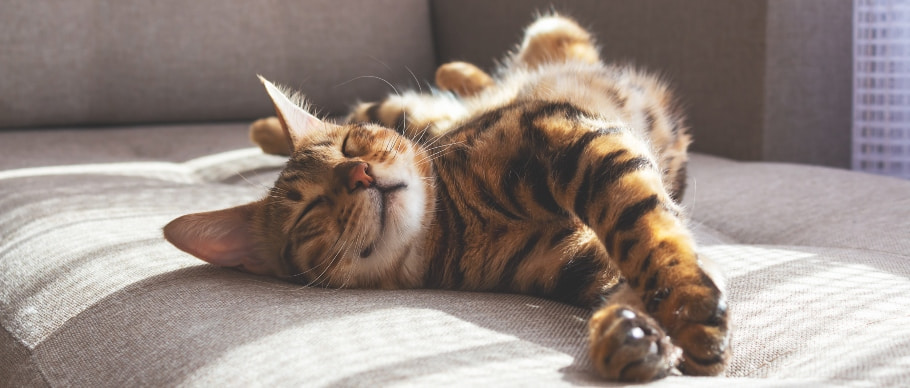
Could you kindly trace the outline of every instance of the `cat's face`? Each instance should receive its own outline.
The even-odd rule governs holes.
[[[430,205],[433,201],[432,168],[423,150],[392,130],[369,124],[334,125],[320,121],[293,103],[272,85],[267,83],[289,140],[293,147],[292,155],[265,199],[229,209],[180,217],[165,227],[165,237],[179,248],[216,265],[234,267],[248,272],[279,277],[301,283],[340,287],[365,287],[400,286],[418,281],[420,263],[414,250],[422,243]]]
[[[267,200],[269,220],[264,227],[264,233],[278,233],[285,244],[279,254],[288,266],[276,270],[304,282],[322,282],[331,286],[362,286],[388,276],[387,271],[409,271],[408,254],[421,234],[429,195],[427,181],[431,173],[422,151],[393,131],[373,125],[326,126],[324,136],[317,136],[301,144],[276,182]]]

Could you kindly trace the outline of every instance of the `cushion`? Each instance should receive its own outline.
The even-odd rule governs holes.
[[[72,125],[193,122],[250,119],[273,112],[256,75],[302,90],[323,113],[343,113],[356,98],[375,99],[392,92],[382,78],[397,86],[432,78],[435,60],[426,0],[376,0],[367,2],[347,0],[275,0],[264,3],[239,0],[217,0],[133,2],[74,0],[63,2],[39,2],[27,0],[5,0],[0,15],[0,70],[0,128]]]
[[[374,291],[309,288],[210,266],[169,245],[161,236],[161,227],[175,216],[243,203],[262,197],[285,161],[248,147],[244,123],[223,125],[92,129],[0,134],[0,156],[5,169],[0,172],[0,328],[0,381],[9,386],[262,385],[418,386],[447,385],[561,386],[598,383],[587,360],[585,310],[529,296],[437,290]],[[703,256],[714,260],[726,274],[732,318],[734,355],[725,376],[708,378],[675,376],[656,382],[655,386],[804,386],[808,384],[896,386],[910,385],[910,257],[910,182],[825,168],[765,163],[746,163],[694,154],[685,202]],[[22,151],[41,143],[41,152]]]

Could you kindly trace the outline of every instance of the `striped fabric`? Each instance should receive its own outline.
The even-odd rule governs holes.
[[[349,386],[556,386],[595,383],[586,358],[584,310],[527,296],[426,290],[388,291],[311,289],[208,266],[169,245],[161,238],[161,226],[178,215],[238,204],[262,196],[284,161],[249,149],[235,149],[179,162],[141,158],[56,166],[45,161],[0,171],[0,362],[0,386],[229,386],[320,385]],[[743,163],[695,155],[686,202],[704,256],[717,262],[727,276],[733,322],[734,358],[724,378],[670,377],[653,386],[805,386],[809,384],[873,386],[908,386],[910,376],[910,182],[814,167]],[[3,149],[17,148],[0,136]]]

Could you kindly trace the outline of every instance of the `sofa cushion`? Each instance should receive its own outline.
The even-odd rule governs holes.
[[[161,226],[178,215],[239,204],[262,196],[284,161],[245,147],[244,125],[89,130],[84,138],[67,137],[67,143],[47,144],[47,153],[21,154],[20,164],[0,172],[0,366],[1,386],[237,385],[568,385],[596,383],[585,352],[586,310],[527,296],[427,290],[377,291],[308,288],[210,266],[170,246],[161,236]],[[808,384],[900,386],[910,384],[910,261],[907,255],[910,182],[821,168],[779,164],[743,163],[694,154],[686,202],[702,256],[715,261],[726,274],[733,324],[734,356],[724,378],[670,377],[655,386],[804,386]],[[68,147],[112,147],[111,155],[88,158],[84,164],[54,165],[73,161],[54,152]],[[21,147],[29,138],[0,134],[0,156]],[[176,130],[190,140],[168,151],[173,136],[151,136]],[[126,146],[100,141],[106,137],[126,142]]]
[[[325,0],[252,2],[240,0],[218,0],[133,2],[82,0],[59,2],[5,0],[0,13],[0,86],[0,128],[68,125],[219,121],[255,118],[272,112],[255,74],[301,89],[322,112],[339,114],[356,98],[375,99],[393,91],[380,79],[355,77],[380,77],[398,85],[432,77],[435,61],[426,1],[416,0]]]

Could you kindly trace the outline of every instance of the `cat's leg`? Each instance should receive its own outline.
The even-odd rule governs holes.
[[[274,116],[257,120],[251,124],[249,131],[249,135],[252,142],[258,145],[265,153],[277,155],[289,156],[292,148],[278,118]]]
[[[548,185],[555,199],[563,209],[570,211],[595,232],[609,255],[642,303],[643,311],[655,319],[683,352],[679,368],[683,373],[697,375],[714,375],[722,371],[729,357],[727,307],[721,281],[702,265],[696,252],[695,244],[680,215],[680,210],[662,185],[660,168],[650,154],[648,146],[628,129],[601,123],[601,128],[573,128],[565,117],[578,114],[570,105],[554,103],[524,115],[532,136],[540,136],[549,151],[540,157],[548,159],[550,175]],[[609,315],[595,314],[591,324],[593,328],[602,324],[596,320]]]
[[[412,140],[419,143],[425,143],[433,141],[439,135],[446,132],[457,122],[467,115],[467,110],[459,99],[448,94],[422,94],[410,91],[399,95],[391,95],[382,101],[357,104],[345,121],[352,123],[374,123],[393,129]]]
[[[463,98],[472,96],[495,84],[492,77],[482,70],[474,65],[466,62],[455,61],[444,64],[438,68],[435,77],[436,86],[442,90],[451,91],[459,96]]]
[[[539,18],[529,26],[525,31],[523,40],[518,50],[511,55],[508,62],[512,64],[523,65],[533,69],[547,63],[560,63],[572,60],[590,63],[596,63],[600,61],[599,53],[592,36],[572,19],[557,15],[547,15]]]
[[[623,282],[609,297],[604,306],[596,310],[589,321],[589,353],[594,367],[600,375],[610,380],[627,381],[649,381],[663,377],[673,372],[679,360],[680,350],[671,341],[659,324],[645,312],[644,307],[638,295]]]

